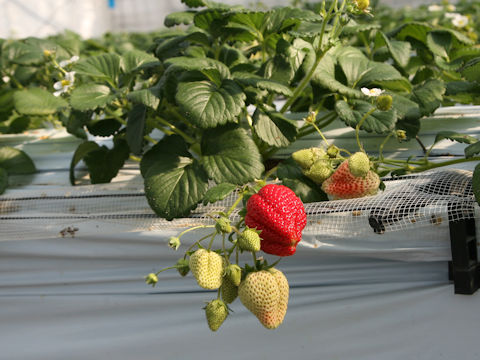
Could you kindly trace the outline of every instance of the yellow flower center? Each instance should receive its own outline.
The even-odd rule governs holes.
[[[64,79],[64,80],[61,81],[61,85],[64,87],[70,85],[70,81]]]

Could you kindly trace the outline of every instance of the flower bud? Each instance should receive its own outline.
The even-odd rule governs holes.
[[[171,248],[175,250],[177,250],[181,244],[180,241],[181,240],[177,237],[173,237],[173,236],[169,238],[168,245]]]
[[[242,270],[238,265],[234,264],[230,264],[226,269],[226,276],[228,276],[230,280],[235,286],[239,286],[239,285],[241,281]]]
[[[386,111],[390,110],[391,106],[392,106],[393,100],[392,96],[387,94],[382,94],[377,97],[376,104],[378,109],[382,111]]]
[[[230,224],[230,220],[227,218],[223,216],[218,219],[217,220],[215,226],[216,230],[221,233],[230,233],[232,232],[232,228]]]
[[[406,140],[407,138],[406,131],[402,130],[396,130],[396,133],[395,134],[397,138],[399,141]]]
[[[149,273],[145,278],[145,282],[150,285],[155,286],[158,281],[158,278],[156,274],[154,273]]]
[[[48,58],[52,56],[52,51],[45,49],[44,51],[43,49],[43,53],[44,57]]]

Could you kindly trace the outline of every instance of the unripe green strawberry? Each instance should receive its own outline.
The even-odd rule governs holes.
[[[303,169],[308,169],[318,160],[326,157],[326,153],[324,149],[317,147],[312,148],[299,150],[293,153],[292,157],[299,166]]]
[[[327,152],[328,157],[332,158],[336,158],[339,153],[339,148],[333,144],[328,147]]]
[[[314,160],[313,157],[313,153],[309,150],[311,149],[303,149],[295,152],[292,155],[293,160],[302,168],[307,169],[312,165]]]
[[[208,324],[211,331],[217,331],[220,327],[228,315],[228,309],[226,305],[223,301],[217,299],[209,302],[205,308],[205,312]]]
[[[259,235],[259,231],[255,230],[256,229],[247,228],[242,232],[238,238],[238,244],[241,250],[246,251],[252,251],[256,252],[260,250],[261,246],[261,239]]]
[[[368,171],[367,175],[363,178],[354,176],[349,169],[348,162],[347,160],[342,163],[328,179],[323,182],[322,186],[322,190],[332,198],[335,199],[347,199],[373,195],[377,193],[380,183],[380,177],[372,170]]]
[[[391,95],[386,94],[382,94],[377,97],[376,102],[377,108],[382,111],[388,111],[392,107],[393,99]]]
[[[234,284],[230,278],[231,277],[225,276],[224,276],[221,288],[222,298],[225,302],[225,303],[229,304],[231,303],[237,298],[238,294],[238,286]]]
[[[228,233],[232,232],[230,221],[228,218],[222,216],[218,219],[217,220],[215,226],[216,230],[221,233]]]
[[[243,305],[254,314],[265,327],[269,329],[275,329],[282,323],[288,307],[289,287],[287,279],[281,271],[272,268],[270,269],[249,273],[239,287],[239,296]]]
[[[190,256],[189,266],[192,273],[196,279],[200,287],[207,289],[217,289],[221,286],[223,274],[225,270],[224,263],[224,259],[218,253],[204,249],[199,249]]]
[[[303,171],[304,175],[309,178],[317,184],[320,184],[330,176],[334,170],[329,160],[320,159],[315,162],[308,170]]]
[[[189,264],[189,260],[181,258],[181,259],[178,260],[176,264],[177,270],[182,277],[186,276],[190,270]]]
[[[233,264],[231,264],[227,266],[225,273],[226,277],[228,277],[235,286],[239,285],[241,281],[242,270],[239,265]]]
[[[358,8],[358,9],[363,11],[367,9],[370,4],[370,1],[368,0],[355,0],[356,4]]]
[[[365,177],[369,171],[370,169],[370,161],[367,155],[363,152],[356,152],[356,153],[350,156],[348,160],[348,166],[351,173],[353,175],[357,177]]]

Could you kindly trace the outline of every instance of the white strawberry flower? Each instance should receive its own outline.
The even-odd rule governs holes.
[[[369,88],[363,87],[362,86],[361,91],[364,95],[366,95],[370,97],[377,97],[384,92],[384,90],[377,88],[367,89]]]
[[[10,77],[8,76],[4,76],[3,75],[2,80],[4,83],[8,83],[10,81]]]
[[[435,4],[431,4],[433,5],[428,6],[428,11],[433,12],[438,12],[443,10],[443,6]]]
[[[59,62],[59,66],[63,68],[73,63],[78,61],[79,60],[79,56],[75,55],[70,58],[71,59],[61,61]]]
[[[468,17],[464,16],[459,14],[459,15],[455,17],[452,19],[452,23],[455,27],[460,28],[461,28],[465,27],[468,23]]]
[[[65,74],[65,78],[62,80],[55,82],[53,86],[56,91],[52,94],[55,96],[59,96],[64,93],[67,92],[70,87],[73,86],[75,72],[73,71],[71,72],[66,72]]]
[[[452,12],[448,12],[446,13],[445,14],[445,18],[450,19],[457,18],[455,17],[461,16],[461,14]]]

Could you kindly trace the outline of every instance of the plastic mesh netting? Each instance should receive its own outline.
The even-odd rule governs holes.
[[[200,204],[190,217],[167,221],[156,216],[150,208],[144,195],[142,185],[138,182],[135,186],[122,184],[92,185],[76,187],[64,187],[38,191],[33,189],[0,197],[0,240],[33,239],[72,235],[76,233],[85,235],[108,231],[122,232],[129,231],[156,231],[170,229],[179,229],[213,222],[206,214],[213,211],[223,211],[229,208],[237,197],[233,194],[221,202],[204,206]],[[308,220],[304,235],[315,235],[315,241],[339,238],[352,238],[367,237],[395,233],[401,234],[406,230],[447,225],[449,221],[475,217],[475,202],[471,185],[472,172],[461,170],[443,170],[384,180],[387,189],[375,196],[349,200],[342,200],[305,204]],[[234,211],[232,220],[238,219],[238,213]]]

